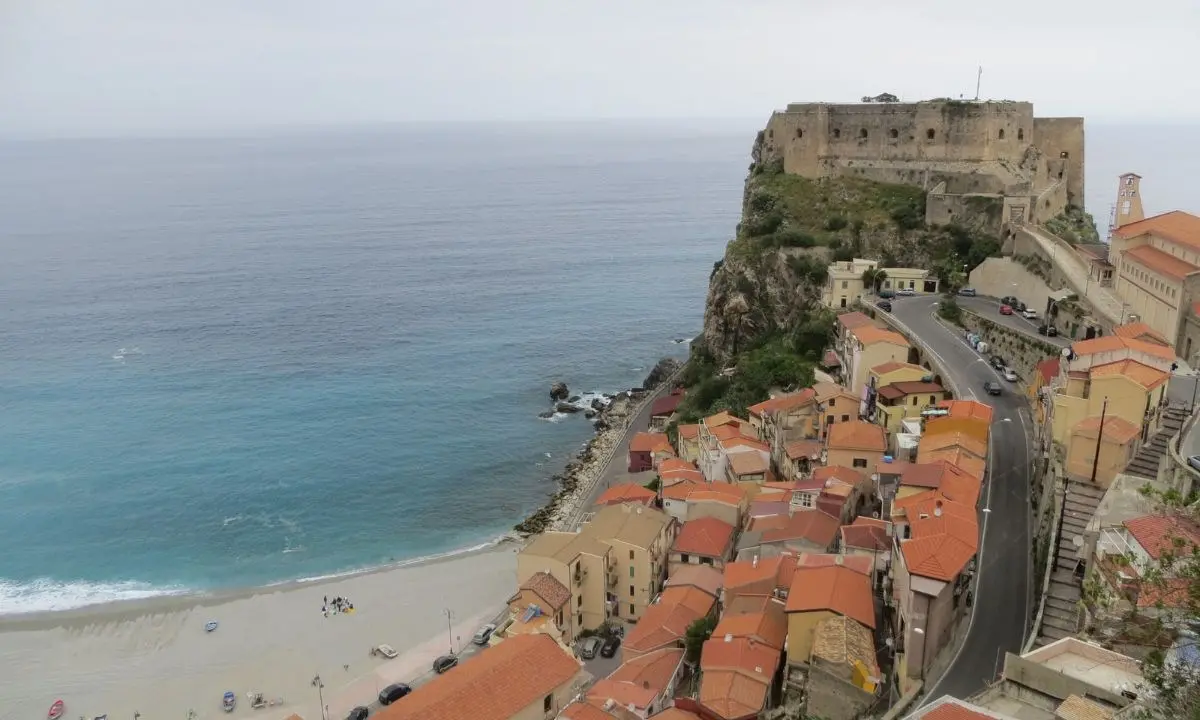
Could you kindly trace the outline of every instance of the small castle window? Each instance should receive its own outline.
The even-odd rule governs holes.
[[[833,136],[835,139],[840,138],[840,129],[835,128],[833,131]]]
[[[1063,151],[1061,152],[1060,153],[1060,158],[1065,159],[1069,158],[1069,154],[1067,151]]]
[[[898,130],[896,129],[891,129],[889,133],[890,137],[894,139],[898,138]]]
[[[859,137],[863,139],[867,138],[868,136],[868,131],[866,128],[862,128],[859,132]]]
[[[1020,140],[1024,140],[1024,132],[1023,128],[1019,128],[1017,138],[1020,142]]]
[[[926,136],[928,140],[933,140],[935,137],[935,130],[933,129],[928,129],[926,132]]]
[[[771,130],[768,130],[768,138],[773,139],[774,135],[773,129],[769,129]]]
[[[1005,139],[1005,131],[1004,129],[1000,129],[998,133],[998,139],[1003,140]]]
[[[796,137],[798,138],[802,138],[803,136],[803,129],[799,128],[797,128],[796,133]]]

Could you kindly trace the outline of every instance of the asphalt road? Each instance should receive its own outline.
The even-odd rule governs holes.
[[[997,676],[1005,652],[1020,653],[1032,613],[1029,475],[1031,470],[1032,419],[1019,386],[1004,381],[981,356],[968,346],[960,333],[952,331],[934,319],[937,298],[917,297],[893,300],[893,317],[929,347],[960,398],[983,401],[994,409],[989,458],[989,478],[984,489],[980,517],[981,537],[974,604],[966,639],[943,676],[926,689],[925,703],[947,694],[963,699],[978,691]],[[982,385],[988,380],[999,381],[1005,390],[1001,396],[987,396]]]
[[[1061,336],[1051,337],[1039,335],[1037,331],[1038,326],[1042,324],[1043,319],[1030,320],[1026,319],[1015,312],[1011,315],[1000,315],[999,310],[1000,304],[998,299],[984,296],[968,297],[960,297],[955,298],[961,307],[1005,327],[1027,335],[1035,339],[1053,344],[1059,347],[1065,347],[1071,344],[1071,339]],[[928,298],[901,298],[905,301]]]

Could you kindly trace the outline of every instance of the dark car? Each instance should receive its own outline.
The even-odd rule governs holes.
[[[352,709],[347,716],[346,720],[365,720],[369,715],[369,709],[364,706],[359,706]]]
[[[984,388],[988,395],[998,396],[1002,394],[1002,386],[997,381],[988,381],[984,383]]]
[[[878,292],[878,297],[885,299],[892,299],[896,297],[895,291],[888,289],[883,289]]]
[[[994,368],[998,370],[1003,370],[1007,365],[1004,359],[997,355],[993,355],[990,359],[990,365]]]
[[[385,706],[397,701],[412,692],[412,688],[408,685],[403,683],[395,683],[384,688],[380,693],[378,698],[381,705]]]
[[[433,663],[433,669],[435,673],[442,674],[455,667],[458,663],[458,658],[453,655],[446,655],[437,658]]]
[[[1007,305],[1018,312],[1026,309],[1026,305],[1015,296],[1007,296],[1000,299],[1000,303],[1003,305]]]
[[[1050,337],[1057,337],[1059,333],[1055,325],[1049,325],[1047,328],[1047,335]]]
[[[892,312],[893,307],[890,301],[886,300],[881,300],[876,303],[876,305],[879,309],[888,312]]]
[[[605,658],[612,658],[615,654],[621,643],[621,638],[615,635],[611,635],[605,640],[600,649],[599,654]]]
[[[966,297],[975,297],[977,293],[975,289],[970,287],[965,287],[958,290],[958,295]]]

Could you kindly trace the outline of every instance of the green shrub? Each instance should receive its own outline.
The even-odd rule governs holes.
[[[848,226],[848,222],[846,218],[840,215],[833,215],[827,219],[824,225],[825,230],[833,232],[840,231]]]
[[[819,286],[824,285],[828,277],[828,264],[823,261],[808,255],[795,255],[788,258],[788,265],[797,278],[805,280],[812,285]]]
[[[810,248],[815,246],[819,243],[812,235],[793,229],[783,229],[775,232],[763,240],[764,245],[768,245],[771,247],[789,247]]]
[[[783,222],[783,216],[776,212],[770,212],[765,214],[751,217],[744,222],[744,231],[747,236],[752,237],[759,237],[771,234],[780,228]]]

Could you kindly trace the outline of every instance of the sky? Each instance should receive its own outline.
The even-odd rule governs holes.
[[[984,2],[956,0],[118,0],[0,0],[0,135],[91,135],[200,132],[232,128],[407,122],[609,119],[760,118],[795,101],[856,101],[863,95],[891,92],[906,100],[975,94],[976,68],[983,66],[982,97],[1032,100],[1038,115],[1083,115],[1091,121],[1126,120],[1179,122],[1200,121],[1200,3],[1195,0],[1017,0]]]

